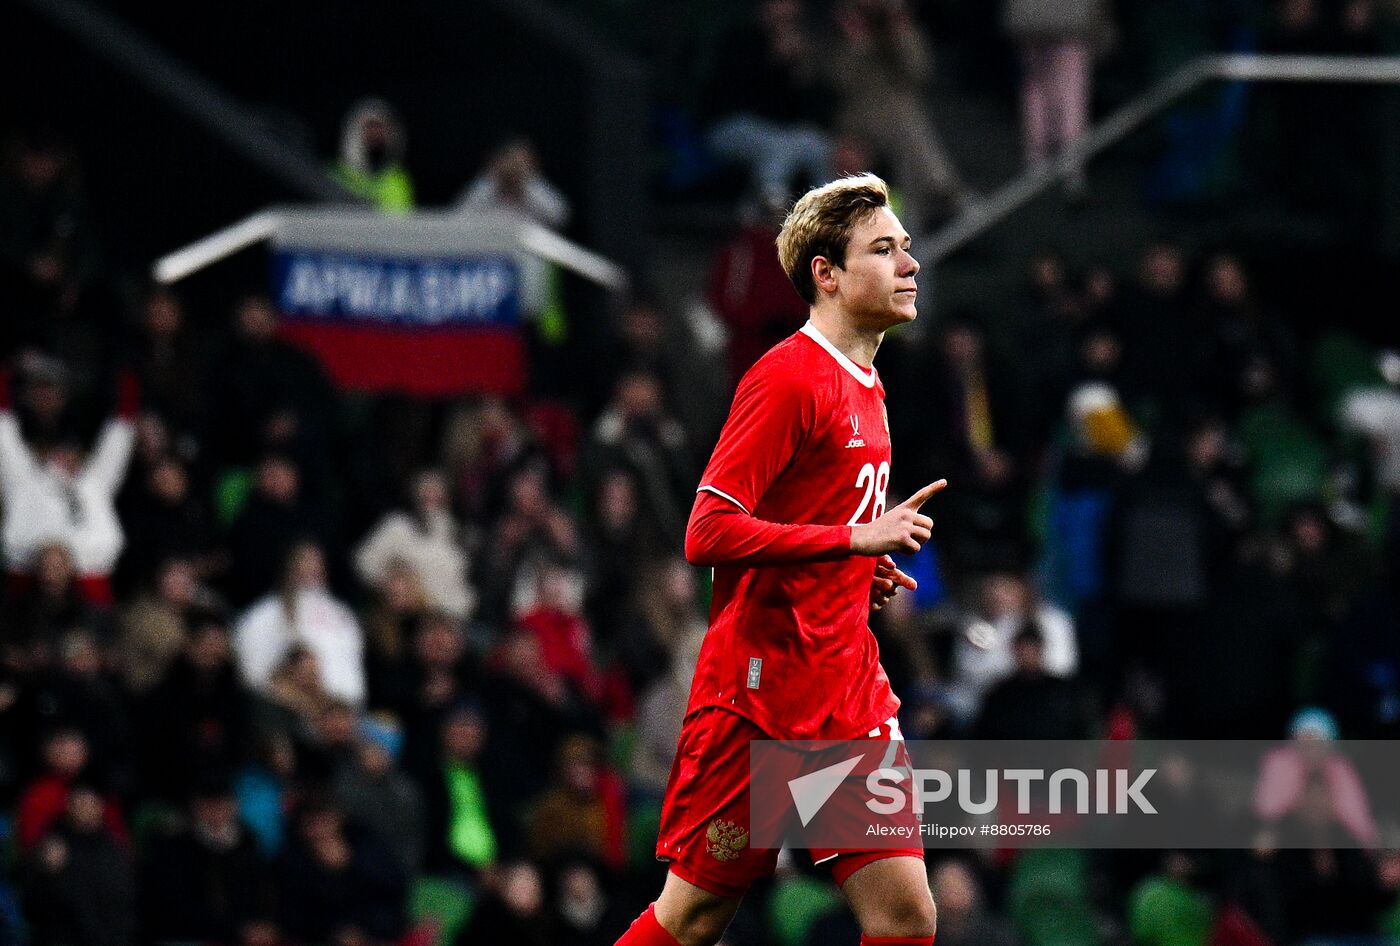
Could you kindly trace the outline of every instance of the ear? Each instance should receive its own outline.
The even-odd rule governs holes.
[[[813,283],[819,294],[826,293],[832,293],[836,291],[838,281],[836,273],[839,268],[831,260],[826,257],[818,255],[811,260],[811,271]]]

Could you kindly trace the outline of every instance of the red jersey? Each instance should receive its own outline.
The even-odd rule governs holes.
[[[724,564],[715,566],[710,628],[703,643],[686,712],[718,706],[741,714],[775,739],[846,739],[862,737],[895,715],[899,703],[880,664],[878,646],[867,624],[876,558],[849,554],[850,527],[884,515],[892,453],[882,387],[876,372],[858,367],[809,324],[766,353],[741,380],[729,416],[699,487],[763,522],[834,526],[832,531],[810,530],[803,534],[822,539],[806,561],[762,565]]]

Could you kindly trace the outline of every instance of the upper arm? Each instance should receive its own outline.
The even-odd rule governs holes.
[[[9,487],[17,479],[31,473],[35,464],[33,456],[24,440],[15,415],[8,410],[0,410],[0,486]]]
[[[83,477],[100,485],[103,490],[110,494],[115,494],[121,486],[135,445],[135,428],[131,422],[123,418],[114,418],[106,422],[95,447],[82,472]]]
[[[816,395],[810,383],[790,373],[760,366],[749,373],[741,382],[718,442],[701,479],[700,487],[721,494],[751,514],[771,485],[789,464],[802,446],[816,415]]]

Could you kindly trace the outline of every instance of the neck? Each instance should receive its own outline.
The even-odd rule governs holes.
[[[843,354],[858,366],[868,369],[872,367],[875,356],[885,332],[861,328],[853,325],[837,313],[827,309],[814,307],[810,313],[810,319],[815,328]]]

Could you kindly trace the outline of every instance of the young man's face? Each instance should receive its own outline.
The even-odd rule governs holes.
[[[845,264],[834,271],[837,276],[837,301],[860,328],[882,330],[916,319],[916,299],[915,276],[921,267],[910,253],[910,237],[891,210],[881,207],[866,215],[853,229],[848,243]]]

